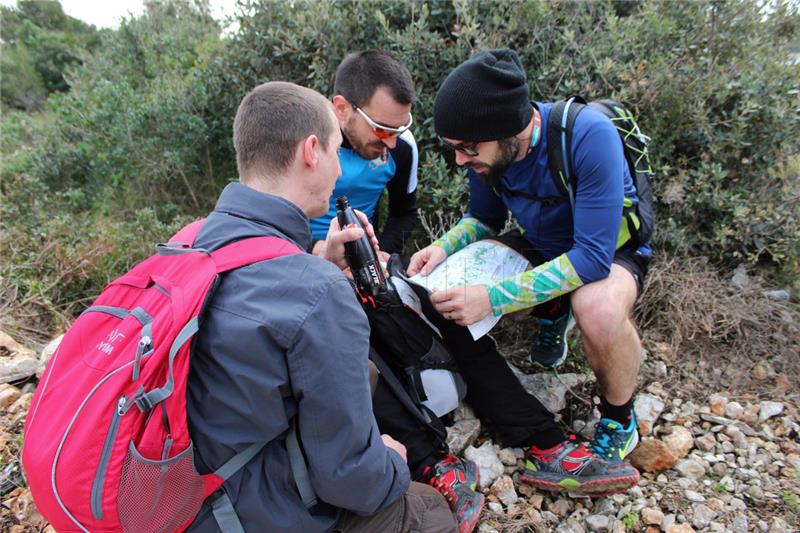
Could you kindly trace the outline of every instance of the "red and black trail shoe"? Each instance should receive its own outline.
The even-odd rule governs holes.
[[[476,490],[479,479],[479,473],[477,465],[473,462],[468,460],[460,460],[453,455],[449,454],[433,465],[426,468],[420,481],[431,485],[445,497],[457,519],[460,533],[471,533],[479,521],[485,502],[485,496]]]

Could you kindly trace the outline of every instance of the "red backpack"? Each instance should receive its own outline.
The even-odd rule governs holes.
[[[186,391],[191,351],[191,341],[198,329],[198,319],[220,274],[252,263],[301,252],[294,244],[273,236],[244,239],[211,252],[179,243],[193,243],[203,221],[198,221],[181,230],[170,243],[156,245],[158,252],[107,286],[94,303],[75,321],[50,361],[33,398],[26,425],[22,460],[33,498],[41,514],[59,531],[182,531],[191,524],[203,502],[229,477],[261,450],[265,443],[254,443],[212,474],[200,475],[195,468],[186,415]],[[242,529],[223,490],[212,504],[218,522],[228,520],[226,529]]]

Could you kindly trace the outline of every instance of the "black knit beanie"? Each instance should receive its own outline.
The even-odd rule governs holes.
[[[513,50],[505,48],[480,51],[452,71],[443,82],[435,97],[433,111],[435,132],[442,137],[459,140],[481,142],[511,137],[521,132],[528,124],[532,115],[526,76],[518,56]]]

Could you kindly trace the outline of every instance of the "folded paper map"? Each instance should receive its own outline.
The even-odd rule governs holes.
[[[528,262],[523,256],[506,246],[494,242],[480,241],[471,244],[453,254],[440,264],[427,276],[416,275],[408,279],[413,282],[426,288],[430,291],[440,290],[452,287],[470,285],[487,285],[522,272],[526,269]],[[472,335],[476,340],[486,334],[500,319],[490,313],[486,318],[468,327]]]

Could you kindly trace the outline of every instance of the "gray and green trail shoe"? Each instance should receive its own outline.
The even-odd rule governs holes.
[[[542,450],[532,447],[528,451],[525,470],[519,479],[545,490],[571,492],[584,495],[597,496],[622,492],[637,484],[639,480],[639,472],[627,463],[616,464],[605,461],[597,456],[583,443],[575,443],[574,437],[548,450]]]
[[[466,459],[461,460],[449,454],[432,466],[426,467],[420,480],[432,486],[444,496],[455,516],[459,527],[459,533],[471,533],[479,522],[485,501],[485,496],[476,489],[479,482],[479,469],[474,462]]]

